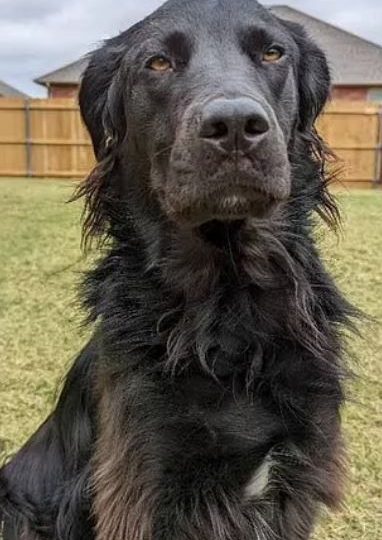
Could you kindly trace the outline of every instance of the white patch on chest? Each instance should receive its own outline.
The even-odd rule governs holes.
[[[259,497],[263,496],[266,490],[269,485],[271,478],[271,470],[274,464],[275,464],[270,455],[267,455],[259,467],[255,471],[244,490],[244,495],[246,499],[261,498]]]

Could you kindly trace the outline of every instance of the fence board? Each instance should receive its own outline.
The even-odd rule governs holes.
[[[0,176],[70,177],[75,178],[83,178],[94,164],[94,160],[91,143],[81,120],[77,103],[71,99],[42,100],[38,99],[25,100],[17,99],[0,99]]]
[[[77,103],[71,99],[33,99],[27,100],[0,98],[0,176],[64,177],[83,178],[94,164],[94,159],[91,143],[81,119]],[[369,187],[382,183],[382,133],[381,110],[377,104],[361,102],[347,102],[339,101],[330,104],[318,122],[319,131],[338,156],[344,167],[343,182],[346,186]]]
[[[347,186],[362,187],[372,187],[380,183],[382,179],[382,171],[380,165],[380,158],[382,150],[381,123],[381,108],[376,104],[365,102],[351,102],[337,101],[328,106],[318,122],[318,127],[321,134],[335,153],[343,166],[342,177],[343,183]]]

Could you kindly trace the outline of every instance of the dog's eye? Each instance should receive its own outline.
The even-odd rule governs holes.
[[[274,63],[280,60],[284,54],[282,49],[278,47],[274,46],[273,46],[264,51],[262,58],[263,62],[270,63]]]
[[[154,71],[161,72],[167,72],[173,70],[172,62],[163,56],[157,56],[149,61],[147,65],[148,68]]]

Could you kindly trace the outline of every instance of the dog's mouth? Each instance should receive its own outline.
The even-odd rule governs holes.
[[[177,164],[175,157],[168,168],[165,163],[154,163],[152,168],[153,190],[157,195],[162,209],[169,219],[181,227],[195,229],[211,222],[236,222],[251,219],[259,219],[264,220],[270,218],[277,208],[289,198],[291,187],[289,162],[283,152],[277,153],[276,158],[274,149],[267,160],[260,152],[256,160],[243,159],[233,163],[233,159],[219,160],[209,163],[202,152],[197,167],[191,167],[189,162],[192,156]]]
[[[231,247],[235,245],[240,236],[241,231],[248,219],[256,219],[261,220],[269,218],[281,201],[276,199],[265,193],[252,191],[250,196],[238,195],[231,195],[228,197],[220,197],[210,198],[203,204],[199,203],[192,207],[188,207],[186,212],[181,216],[189,227],[191,225],[198,236],[208,243],[220,248]]]
[[[249,218],[262,219],[268,218],[282,201],[271,194],[256,190],[239,190],[237,189],[228,194],[216,192],[205,196],[202,194],[172,209],[171,215],[172,219],[181,225],[204,231],[210,228],[212,224],[220,223],[229,224],[236,224],[244,221]]]

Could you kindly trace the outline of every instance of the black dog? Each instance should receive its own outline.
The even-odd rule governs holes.
[[[13,460],[1,470],[0,499],[7,539],[94,540],[308,540],[320,505],[337,506],[341,492],[343,451],[340,430],[340,409],[343,402],[342,329],[353,313],[322,266],[313,238],[314,212],[333,224],[338,212],[327,190],[324,148],[313,125],[328,96],[330,79],[324,55],[299,26],[278,19],[253,0],[171,0],[151,16],[95,51],[83,80],[80,99],[82,113],[94,143],[98,164],[79,191],[86,199],[85,240],[97,234],[106,244],[106,254],[85,281],[84,298],[96,330],[90,343],[76,361],[54,413]]]

